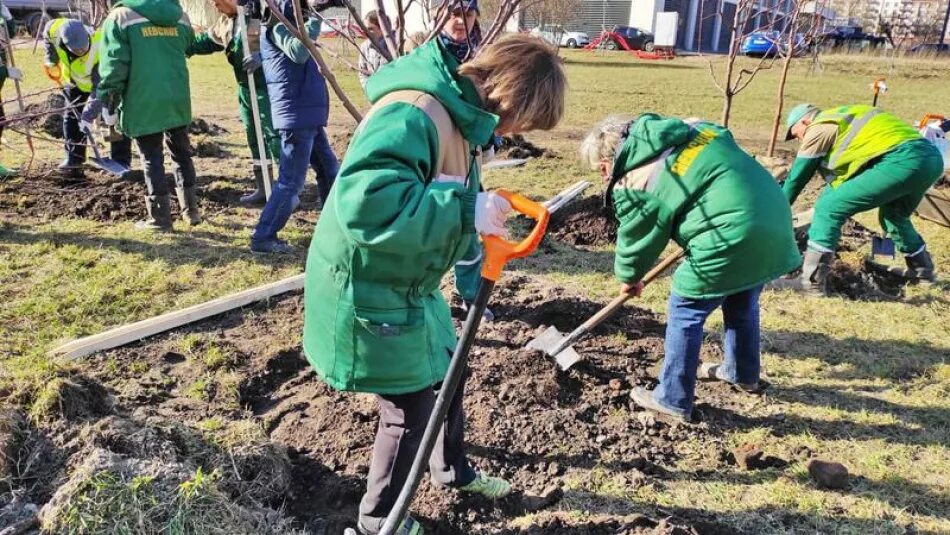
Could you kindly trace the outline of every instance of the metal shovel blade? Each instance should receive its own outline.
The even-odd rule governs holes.
[[[554,357],[560,369],[567,370],[576,363],[581,360],[581,356],[576,352],[572,346],[567,346],[555,354],[552,353],[565,338],[553,325],[541,334],[529,342],[526,347],[534,350],[541,351],[550,356]]]
[[[500,159],[496,160],[493,160],[483,165],[482,170],[500,169],[523,166],[527,163],[527,159]]]
[[[94,157],[90,159],[92,165],[108,173],[124,178],[130,171],[127,167],[109,158],[100,158]]]

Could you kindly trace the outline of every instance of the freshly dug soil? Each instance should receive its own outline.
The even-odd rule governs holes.
[[[96,411],[63,411],[41,431],[55,447],[56,473],[45,476],[46,490],[31,495],[38,506],[55,494],[69,497],[90,475],[75,468],[88,465],[90,456],[121,455],[120,474],[129,479],[140,466],[158,485],[177,482],[197,469],[217,475],[213,496],[223,495],[240,508],[233,516],[245,523],[268,517],[273,524],[288,520],[312,533],[338,534],[354,523],[367,472],[377,417],[373,395],[334,392],[317,378],[301,353],[302,301],[299,293],[240,310],[140,343],[88,358],[89,379],[107,388],[111,403]],[[567,372],[560,372],[549,357],[524,349],[525,344],[549,325],[568,331],[604,305],[517,277],[506,278],[491,300],[498,320],[483,325],[470,359],[470,375],[466,387],[469,455],[477,469],[510,478],[517,492],[496,504],[423,483],[412,509],[430,533],[720,533],[711,514],[687,513],[693,517],[659,520],[667,515],[658,511],[592,511],[589,517],[555,514],[559,500],[590,493],[558,488],[567,481],[590,481],[601,468],[633,488],[667,477],[681,456],[680,444],[688,444],[690,458],[701,455],[708,466],[725,466],[725,449],[717,429],[729,424],[723,415],[747,402],[720,384],[699,385],[698,425],[686,426],[663,422],[632,406],[628,393],[634,385],[653,386],[662,349],[663,324],[652,314],[630,306],[574,346],[586,359]],[[512,528],[508,521],[529,511],[543,513],[527,527]],[[705,359],[722,355],[717,346],[706,344],[703,349]]]
[[[618,223],[615,217],[605,215],[602,198],[598,196],[590,196],[573,202],[557,212],[552,218],[547,233],[566,243],[577,246],[595,246],[606,245],[616,243]]]
[[[537,146],[528,141],[522,136],[517,134],[509,137],[507,136],[502,137],[501,147],[497,149],[496,157],[502,159],[523,159],[554,156],[551,151]]]

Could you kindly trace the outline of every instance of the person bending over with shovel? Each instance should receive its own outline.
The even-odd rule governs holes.
[[[880,225],[896,243],[898,250],[905,255],[906,269],[893,269],[897,274],[909,280],[935,280],[934,265],[923,240],[914,227],[910,218],[926,192],[943,174],[943,159],[939,151],[912,126],[892,115],[869,105],[838,106],[823,111],[809,104],[799,104],[788,113],[786,141],[797,137],[801,145],[788,177],[783,186],[788,201],[791,205],[816,172],[823,176],[827,184],[814,206],[814,216],[809,230],[802,274],[796,279],[776,281],[771,287],[778,289],[789,289],[813,295],[824,295],[827,291],[826,282],[844,224],[852,215],[878,207]]]
[[[582,160],[609,180],[605,198],[606,210],[619,221],[614,273],[622,283],[621,291],[638,295],[642,289],[641,279],[672,239],[685,251],[685,262],[675,271],[669,302],[663,366],[656,389],[635,388],[630,395],[637,405],[680,421],[691,420],[696,378],[725,381],[748,391],[759,391],[760,354],[759,295],[765,283],[798,266],[802,261],[795,244],[790,209],[773,177],[739,147],[727,129],[705,122],[664,117],[647,112],[632,121],[609,117],[589,134],[580,147]],[[708,316],[721,306],[724,319],[724,362],[698,364],[704,324]]]
[[[479,235],[504,235],[509,202],[494,192],[480,192],[479,149],[496,133],[513,133],[554,127],[563,115],[566,78],[556,50],[537,38],[519,34],[504,37],[484,50],[479,57],[461,66],[438,40],[430,41],[406,56],[382,67],[365,86],[372,107],[355,133],[313,237],[306,264],[304,352],[320,377],[334,389],[376,393],[381,415],[365,492],[359,508],[359,530],[365,534],[378,534],[406,479],[457,342],[450,310],[441,293],[440,281]],[[433,483],[496,499],[510,493],[509,482],[474,471],[466,457],[463,440],[462,386],[451,401],[443,431],[428,462]],[[415,534],[423,532],[419,524],[408,516],[396,533]]]

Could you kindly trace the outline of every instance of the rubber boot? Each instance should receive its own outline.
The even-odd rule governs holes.
[[[810,249],[806,249],[801,276],[795,279],[779,279],[767,285],[770,289],[781,290],[790,290],[814,296],[827,296],[827,279],[834,257],[834,253],[817,251]]]
[[[936,282],[935,267],[932,258],[926,248],[923,248],[915,254],[905,256],[906,269],[896,267],[891,269],[891,272],[909,280],[917,280],[931,282]]]
[[[245,205],[254,206],[263,206],[266,202],[266,192],[264,186],[264,177],[262,167],[259,163],[253,166],[253,171],[256,189],[252,193],[240,197],[240,202]],[[271,167],[269,166],[270,171],[269,176],[273,176]]]
[[[0,178],[7,178],[11,177],[16,176],[16,170],[7,168],[2,165],[0,165]]]
[[[84,174],[82,166],[82,163],[77,163],[67,156],[57,167],[57,171],[63,176],[69,178],[83,178]]]
[[[170,209],[170,199],[169,195],[158,195],[154,196],[146,196],[146,207],[148,217],[144,220],[136,223],[135,228],[141,230],[158,231],[167,232],[173,230]]]
[[[181,213],[182,219],[191,226],[199,225],[202,221],[198,206],[198,202],[196,192],[194,187],[177,187],[176,192]]]

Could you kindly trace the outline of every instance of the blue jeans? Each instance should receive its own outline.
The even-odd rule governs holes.
[[[760,369],[760,359],[759,296],[762,290],[762,285],[751,289],[723,297],[710,299],[690,299],[671,293],[668,306],[668,319],[665,343],[665,357],[658,385],[654,392],[654,400],[662,406],[683,416],[688,416],[692,411],[704,322],[715,309],[722,307],[725,331],[723,341],[725,358],[717,373],[722,380],[733,383],[751,384],[758,381]]]
[[[338,171],[339,165],[323,127],[314,129],[280,129],[280,157],[278,179],[264,208],[252,237],[253,243],[266,243],[277,239],[277,232],[286,225],[298,197],[304,186],[308,165],[316,172],[321,201],[325,204]]]

